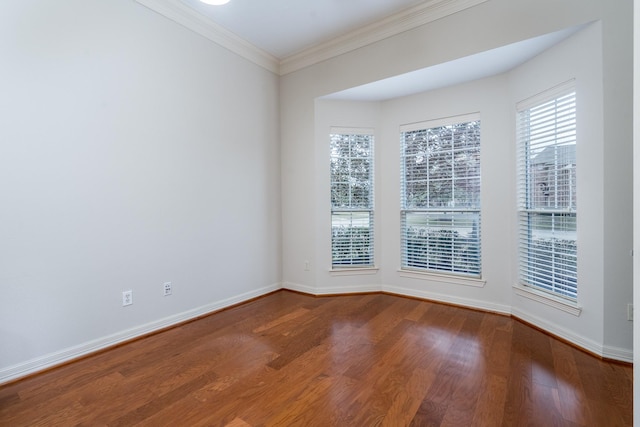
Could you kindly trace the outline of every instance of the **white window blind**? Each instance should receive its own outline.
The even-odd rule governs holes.
[[[374,167],[373,148],[374,140],[373,136],[358,129],[358,133],[349,133],[343,129],[333,129],[330,135],[331,163],[330,171],[331,179],[331,216],[332,238],[331,247],[333,268],[348,267],[368,267],[374,265]],[[342,133],[333,133],[337,131]]]
[[[521,284],[573,300],[577,300],[577,219],[576,184],[576,97],[572,81],[517,105],[518,157],[519,275]]]
[[[401,126],[401,234],[402,238],[401,265],[403,269],[428,270],[461,274],[480,277],[481,272],[480,227],[480,122],[478,114]]]

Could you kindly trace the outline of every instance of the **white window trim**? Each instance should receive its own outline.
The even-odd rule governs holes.
[[[330,268],[329,272],[331,276],[343,276],[366,275],[376,275],[379,271],[379,267],[374,267],[366,266],[368,267],[356,268],[358,267],[338,268]]]
[[[571,79],[558,85],[516,103],[516,111],[520,111],[529,109],[543,103],[557,98],[572,92],[575,91],[575,79]]]
[[[410,270],[408,269],[400,268],[398,271],[400,277],[412,278],[413,279],[427,280],[442,283],[483,288],[486,284],[486,280],[481,278],[469,277],[453,273],[438,273],[431,271]]]
[[[331,264],[328,271],[334,276],[358,275],[369,274],[376,274],[378,269],[375,265],[376,261],[375,236],[376,233],[375,220],[372,228],[373,250],[372,259],[372,263],[360,266],[356,265],[346,265],[343,267]],[[355,127],[347,127],[331,126],[329,129],[329,135],[335,134],[348,135],[364,135],[371,136],[374,140],[373,150],[375,150],[375,129],[371,128]],[[372,175],[373,193],[373,205],[369,211],[374,218],[376,209],[375,196],[375,152],[372,151],[371,155],[373,163],[372,166],[374,171]],[[334,211],[332,206],[330,217],[331,219]],[[330,249],[333,245],[332,236],[331,238]],[[333,263],[333,257],[331,254],[331,259]]]
[[[439,127],[457,124],[457,123],[461,123],[481,120],[480,112],[475,112],[464,114],[417,122],[404,124],[400,125],[399,131],[402,133],[415,131]]]
[[[329,134],[337,134],[360,135],[364,135],[375,136],[375,130],[372,128],[347,127],[339,127],[332,126],[330,129]]]
[[[531,286],[520,282],[520,278],[518,278],[518,283],[513,287],[518,295],[522,296],[558,309],[579,317],[582,309],[578,302],[578,295],[575,299],[565,298],[558,294]],[[561,97],[576,91],[575,78],[574,78],[522,100],[516,103],[516,117],[521,112]],[[523,209],[518,205],[517,210],[518,216],[528,209]],[[521,179],[519,175],[517,179],[518,192],[522,191],[519,187]],[[518,143],[517,149],[521,150],[519,137],[517,137]],[[571,213],[577,214],[577,209],[572,209]],[[516,133],[520,132],[517,124],[516,126]],[[520,268],[520,259],[518,259],[518,268]],[[518,164],[518,173],[520,173],[520,165]],[[518,239],[518,248],[520,245],[520,240]],[[520,252],[517,257],[520,258]]]
[[[523,285],[518,283],[512,286],[517,295],[521,296],[557,309],[573,315],[577,317],[582,313],[582,308],[578,303],[555,295],[550,293],[538,290],[532,287]]]
[[[455,284],[476,287],[485,287],[486,281],[481,278],[482,270],[482,243],[480,240],[480,275],[477,277],[471,276],[467,276],[461,273],[440,271],[412,269],[408,267],[400,267],[398,271],[401,277],[405,277],[419,279],[427,279],[444,283]],[[415,131],[473,121],[481,121],[481,112],[474,112],[411,123],[401,124],[399,127],[400,134]],[[482,216],[482,209],[480,205],[477,211]],[[401,206],[400,210],[401,216],[403,210],[408,211]]]

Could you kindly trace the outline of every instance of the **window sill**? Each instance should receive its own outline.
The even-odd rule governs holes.
[[[373,275],[378,273],[379,268],[375,267],[364,267],[360,268],[339,268],[335,269],[333,268],[329,270],[330,276],[340,276],[363,275]]]
[[[435,281],[443,283],[476,287],[484,287],[487,281],[480,278],[434,273],[400,269],[398,271],[400,276],[410,278]]]
[[[520,284],[513,285],[513,287],[517,295],[533,300],[576,316],[580,316],[582,309],[577,303],[554,296]]]

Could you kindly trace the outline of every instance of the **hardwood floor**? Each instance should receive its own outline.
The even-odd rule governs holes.
[[[0,388],[0,426],[134,425],[171,426],[511,426],[632,426],[632,367],[604,362],[508,317],[384,294],[313,297],[282,290],[254,301],[163,332]]]

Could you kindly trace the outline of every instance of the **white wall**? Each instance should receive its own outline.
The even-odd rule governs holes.
[[[383,102],[381,127],[382,143],[378,145],[378,153],[385,163],[383,169],[386,175],[380,179],[385,198],[381,203],[381,214],[383,218],[383,232],[381,236],[381,245],[385,254],[381,263],[384,290],[415,296],[429,298],[501,312],[510,313],[510,294],[503,288],[510,275],[510,264],[503,262],[511,255],[510,224],[509,218],[515,201],[511,176],[514,170],[512,162],[514,151],[511,139],[513,132],[512,118],[505,75],[501,75],[464,84],[416,95]],[[449,278],[430,274],[408,274],[400,272],[400,192],[399,131],[400,125],[462,115],[479,112],[481,123],[481,215],[482,281],[456,279],[453,284]]]
[[[633,124],[633,159],[634,173],[633,182],[634,188],[633,192],[634,202],[634,226],[633,239],[634,251],[633,270],[634,276],[633,283],[633,304],[640,306],[640,215],[640,117],[634,113]],[[634,44],[633,53],[633,79],[634,83],[633,92],[633,111],[640,111],[640,0],[633,0],[634,11],[633,40]],[[640,375],[634,375],[633,391],[634,413],[635,414],[640,414]],[[634,322],[633,333],[633,339],[634,347],[640,346],[640,325],[636,327]],[[633,359],[634,366],[640,366],[640,352],[634,352]],[[637,415],[634,418],[634,426],[640,426],[640,417]]]
[[[548,306],[523,295],[531,295],[525,292],[513,295],[513,314],[555,333],[599,354],[604,354],[605,293],[613,286],[608,281],[617,276],[616,270],[605,273],[604,262],[606,245],[605,236],[606,219],[630,226],[626,212],[610,212],[616,216],[608,217],[604,207],[605,178],[604,153],[608,148],[603,131],[602,38],[601,25],[598,21],[570,38],[509,73],[509,80],[513,103],[526,99],[571,79],[575,79],[577,107],[577,143],[578,263],[578,302],[581,308],[579,316]],[[612,352],[622,352],[611,356],[629,359],[631,355],[631,334],[627,334],[623,352],[618,349],[606,350]],[[625,313],[617,321],[618,327],[624,328],[628,322]],[[514,268],[511,284],[517,283],[517,272]],[[511,263],[517,264],[515,244]],[[628,177],[627,172],[621,169],[620,174]]]
[[[318,99],[315,103],[315,165],[313,189],[316,216],[314,241],[313,276],[311,285],[299,286],[295,283],[288,283],[289,288],[316,294],[338,292],[381,291],[381,277],[377,269],[360,269],[345,274],[331,273],[332,260],[331,253],[331,233],[326,232],[331,229],[331,216],[330,189],[328,183],[330,179],[329,161],[330,157],[329,141],[328,137],[331,127],[370,129],[374,131],[374,169],[376,186],[386,175],[380,170],[386,163],[384,156],[380,155],[380,144],[384,143],[380,138],[378,127],[381,119],[380,102],[337,101]],[[375,235],[381,235],[383,227],[380,207],[384,205],[386,198],[380,197],[381,191],[378,187],[374,193],[375,212],[374,219]],[[386,255],[380,250],[375,250],[375,264],[379,265]]]
[[[3,3],[0,24],[0,293],[0,382],[119,340],[278,288],[281,278],[280,173],[278,77],[130,0],[13,0]],[[121,291],[133,289],[133,306],[121,307]],[[161,289],[164,281],[173,282],[173,296],[163,298]]]
[[[614,8],[608,2],[603,10],[603,96],[604,132],[605,147],[604,152],[604,198],[603,202],[605,219],[604,228],[604,271],[605,275],[604,304],[604,337],[605,351],[615,359],[616,353],[627,353],[631,349],[633,324],[627,320],[627,304],[632,303],[633,260],[631,253],[633,246],[633,125],[633,0],[618,2]]]
[[[603,0],[577,1],[492,0],[476,7],[288,75],[281,79],[283,224],[283,274],[286,287],[323,293],[371,289],[383,289],[502,311],[511,311],[603,356],[629,361],[632,349],[631,322],[626,321],[626,304],[631,301],[631,195],[630,94],[632,85],[629,67],[631,48],[628,2],[617,3],[615,8]],[[582,130],[590,132],[588,147],[578,154],[589,168],[581,172],[583,192],[593,187],[593,194],[580,194],[580,281],[585,283],[580,299],[583,310],[579,318],[513,293],[516,275],[515,252],[515,168],[496,167],[515,158],[514,126],[515,102],[567,79],[572,73],[582,94],[586,93],[587,108],[579,112],[585,118]],[[483,130],[482,201],[484,287],[457,285],[399,275],[398,124],[476,111],[481,111]],[[367,126],[357,121],[369,122],[378,120],[376,127],[376,215],[379,270],[372,275],[335,276],[328,273],[328,197],[322,189],[328,173],[326,138],[321,136],[328,125]],[[601,21],[557,49],[549,51],[513,73],[455,87],[364,107],[364,117],[339,123],[328,123],[332,108],[359,111],[354,105],[338,107],[316,99],[328,94],[547,33],[593,21]],[[320,260],[308,271],[304,271],[304,260]],[[500,233],[507,224],[511,232]]]

